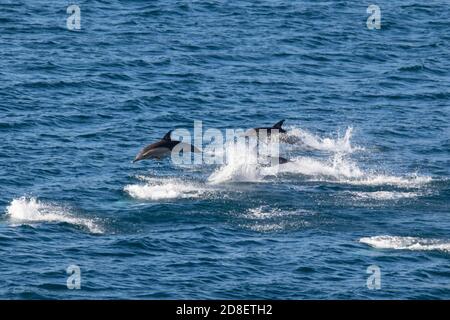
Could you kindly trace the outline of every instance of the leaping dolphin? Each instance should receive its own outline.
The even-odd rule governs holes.
[[[153,158],[154,159],[160,159],[170,154],[175,146],[183,144],[182,149],[197,153],[201,151],[193,145],[187,144],[180,141],[174,140],[171,139],[171,134],[173,130],[168,131],[161,140],[155,143],[149,145],[142,149],[136,157],[133,162],[134,163],[141,160]]]

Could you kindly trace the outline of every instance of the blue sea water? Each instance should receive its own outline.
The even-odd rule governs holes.
[[[390,1],[170,0],[84,1],[0,0],[0,299],[450,299],[450,7],[448,1]],[[292,160],[273,173],[233,162],[226,165],[175,166],[170,160],[130,163],[139,150],[174,128],[192,129],[195,120],[202,120],[204,129],[246,128],[269,125],[286,118],[285,127],[299,143],[282,146],[282,155]],[[81,31],[66,29],[67,7],[75,2],[81,8]],[[66,269],[73,264],[81,269],[81,289],[68,290]],[[381,10],[381,29],[367,29],[368,5],[377,4]],[[366,286],[372,270],[379,270],[380,287]]]

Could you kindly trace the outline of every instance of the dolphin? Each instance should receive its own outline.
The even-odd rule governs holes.
[[[272,130],[277,130],[280,135],[279,137],[279,141],[282,142],[289,144],[297,144],[301,143],[301,139],[297,136],[289,135],[286,130],[282,128],[282,126],[285,120],[283,119],[275,124],[271,127],[260,127],[247,130],[247,131],[242,135],[247,137],[254,136],[255,136],[259,138],[260,132],[261,130],[265,130],[267,134],[267,137],[270,138]]]
[[[267,136],[270,136],[272,130],[278,130],[279,133],[285,134],[287,131],[282,128],[282,126],[285,120],[283,119],[275,124],[271,127],[259,127],[248,130],[243,134],[246,136],[259,136],[260,131],[265,131],[267,132]]]
[[[170,155],[174,147],[181,144],[183,150],[189,150],[196,153],[202,152],[199,149],[192,145],[184,143],[180,141],[174,140],[171,139],[171,134],[173,130],[168,131],[161,140],[147,146],[138,153],[133,162],[134,163],[141,160],[153,158],[154,159],[160,159],[166,156]]]

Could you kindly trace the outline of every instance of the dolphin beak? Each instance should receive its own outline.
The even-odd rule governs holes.
[[[140,153],[139,153],[132,162],[133,163],[135,163],[141,160],[142,160],[141,155]]]

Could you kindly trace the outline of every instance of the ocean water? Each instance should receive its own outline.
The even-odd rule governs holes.
[[[450,7],[448,1],[318,1],[240,0],[88,1],[0,0],[0,299],[450,299]],[[203,122],[203,128],[246,128],[271,125],[282,119],[295,144],[281,146],[281,154],[292,161],[275,169],[244,164],[238,152],[226,165],[175,166],[170,160],[130,163],[142,147],[161,138],[170,128],[192,129],[195,120]],[[75,2],[81,9],[81,30],[71,31],[66,27],[67,7]],[[369,30],[366,25],[368,5],[377,4],[381,10],[381,29]],[[67,268],[74,264],[81,269],[81,288],[69,290]]]

